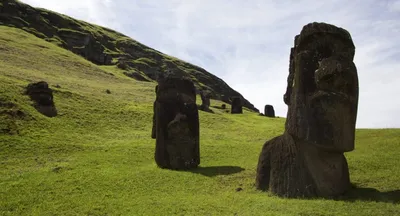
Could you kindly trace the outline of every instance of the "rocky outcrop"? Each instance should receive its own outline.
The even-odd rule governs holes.
[[[74,19],[70,17],[50,11],[33,7],[15,0],[3,0],[0,6],[0,25],[4,25],[13,27],[20,28],[39,37],[71,51],[98,65],[116,65],[127,73],[124,74],[141,81],[156,80],[157,75],[169,71],[177,76],[183,75],[192,79],[196,88],[211,91],[211,99],[219,99],[229,104],[229,97],[242,97],[242,95],[227,85],[223,80],[201,68],[186,62],[177,59],[162,53],[140,43],[122,34],[109,29]],[[243,106],[251,110],[258,112],[258,110],[247,100],[243,98]]]

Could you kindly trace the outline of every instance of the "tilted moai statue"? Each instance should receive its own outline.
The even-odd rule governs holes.
[[[231,100],[231,114],[241,114],[243,113],[242,106],[243,106],[242,101],[240,97],[232,97]]]
[[[29,95],[30,99],[34,102],[34,106],[37,111],[44,115],[49,117],[53,117],[57,116],[57,112],[53,99],[53,92],[51,88],[49,88],[48,83],[44,81],[42,81],[35,83],[31,83],[27,86],[26,90],[26,94]]]
[[[158,166],[162,168],[173,169],[177,170],[195,168],[200,164],[199,137],[199,120],[198,111],[196,103],[196,96],[195,87],[192,81],[188,79],[177,77],[166,77],[158,81],[158,87],[156,99],[156,109],[155,113],[156,117],[156,141],[155,160]]]
[[[256,180],[256,187],[261,190],[268,190],[277,195],[285,197],[334,197],[345,193],[350,187],[350,183],[348,166],[344,153],[354,150],[355,134],[355,128],[358,104],[358,94],[359,90],[357,70],[353,60],[355,52],[355,47],[348,31],[326,23],[311,23],[304,26],[300,34],[295,37],[295,46],[291,49],[289,74],[287,91],[284,97],[285,103],[289,106],[284,134],[270,140],[265,143],[259,156]]]
[[[275,117],[275,113],[274,109],[272,105],[265,105],[264,114],[265,116],[270,117]]]
[[[153,117],[152,132],[151,136],[154,140],[156,137],[156,111],[157,101],[155,100],[153,104]],[[155,92],[157,95],[158,86],[157,84],[155,88]]]

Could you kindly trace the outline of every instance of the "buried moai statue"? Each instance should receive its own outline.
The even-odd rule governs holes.
[[[29,95],[30,99],[34,102],[34,106],[37,111],[44,115],[49,117],[53,117],[57,116],[57,112],[53,99],[53,93],[52,89],[50,89],[47,82],[42,81],[35,83],[31,83],[27,86],[26,90],[26,94]]]
[[[231,100],[231,114],[241,114],[243,113],[242,106],[242,101],[240,97],[232,97]]]
[[[196,103],[196,94],[194,85],[192,81],[188,79],[175,77],[167,77],[159,80],[155,106],[156,140],[155,161],[159,167],[164,168],[178,170],[194,168],[198,167],[200,162],[199,139],[199,120],[198,111]]]
[[[357,116],[358,100],[358,78],[356,66],[353,62],[355,47],[348,31],[326,23],[311,23],[304,26],[300,34],[295,37],[295,46],[291,49],[288,85],[284,100],[288,107],[287,117],[284,134],[270,140],[265,143],[259,156],[256,178],[256,187],[261,190],[268,190],[277,195],[285,197],[325,197],[329,198],[341,195],[350,188],[350,182],[348,166],[344,153],[354,150],[355,132],[355,125]]]
[[[210,108],[210,103],[211,93],[208,91],[200,91],[200,94],[202,102],[201,107],[200,105],[199,110],[205,111],[208,112],[212,112],[212,110]]]
[[[265,116],[270,117],[275,117],[275,113],[274,109],[272,105],[265,105],[264,114]]]
[[[153,104],[153,118],[152,131],[151,138],[155,139],[156,137],[156,111],[157,101],[155,100]],[[158,85],[155,88],[155,92],[157,96]]]

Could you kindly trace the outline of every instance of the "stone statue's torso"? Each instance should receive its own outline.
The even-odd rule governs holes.
[[[321,151],[309,144],[299,142],[294,140],[290,134],[286,133],[281,136],[275,138],[269,141],[265,144],[261,153],[264,157],[260,157],[256,184],[259,189],[268,189],[275,194],[286,197],[301,197],[324,196],[326,197],[338,195],[344,192],[349,185],[347,166],[347,162],[343,154],[337,153],[332,154]]]

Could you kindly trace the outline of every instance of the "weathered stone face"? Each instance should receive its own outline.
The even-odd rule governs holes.
[[[212,112],[213,111],[209,108],[210,106],[210,100],[211,96],[210,92],[206,91],[200,91],[200,94],[202,102],[201,106],[199,108],[200,110],[208,112]]]
[[[242,101],[240,97],[232,97],[231,112],[233,114],[241,114],[243,113],[242,106]]]
[[[349,33],[345,30],[325,23],[312,23],[303,27],[301,34],[295,37],[295,47],[291,49],[288,81],[288,85],[284,98],[285,103],[289,106],[286,123],[285,133],[268,141],[264,145],[260,154],[257,170],[256,187],[261,190],[268,190],[280,196],[289,197],[313,197],[317,196],[330,197],[342,194],[350,188],[350,182],[347,162],[343,153],[354,149],[355,124],[356,120],[358,103],[358,82],[357,71],[353,61],[355,48]]]
[[[57,111],[54,104],[52,90],[49,88],[47,83],[43,81],[35,83],[32,83],[27,86],[26,95],[27,93],[30,97],[33,102],[34,100],[34,107],[41,113],[49,117],[53,117],[57,115]]]
[[[309,142],[330,151],[345,152],[350,151],[354,149],[355,127],[358,103],[358,82],[357,71],[353,61],[355,48],[350,36],[347,31],[328,24],[309,24],[304,27],[301,33],[296,39],[296,45],[293,54],[293,65],[291,73],[293,77],[292,83],[288,83],[291,87],[290,103],[286,128],[290,134],[299,139],[305,139]]]
[[[172,77],[168,77],[159,80],[155,110],[156,118],[156,147],[155,160],[159,167],[171,169],[188,169],[197,167],[200,163],[199,146],[199,120],[196,99],[195,88],[192,81],[185,79]]]
[[[275,117],[275,113],[274,109],[272,105],[265,105],[264,114],[265,116],[270,117]]]

